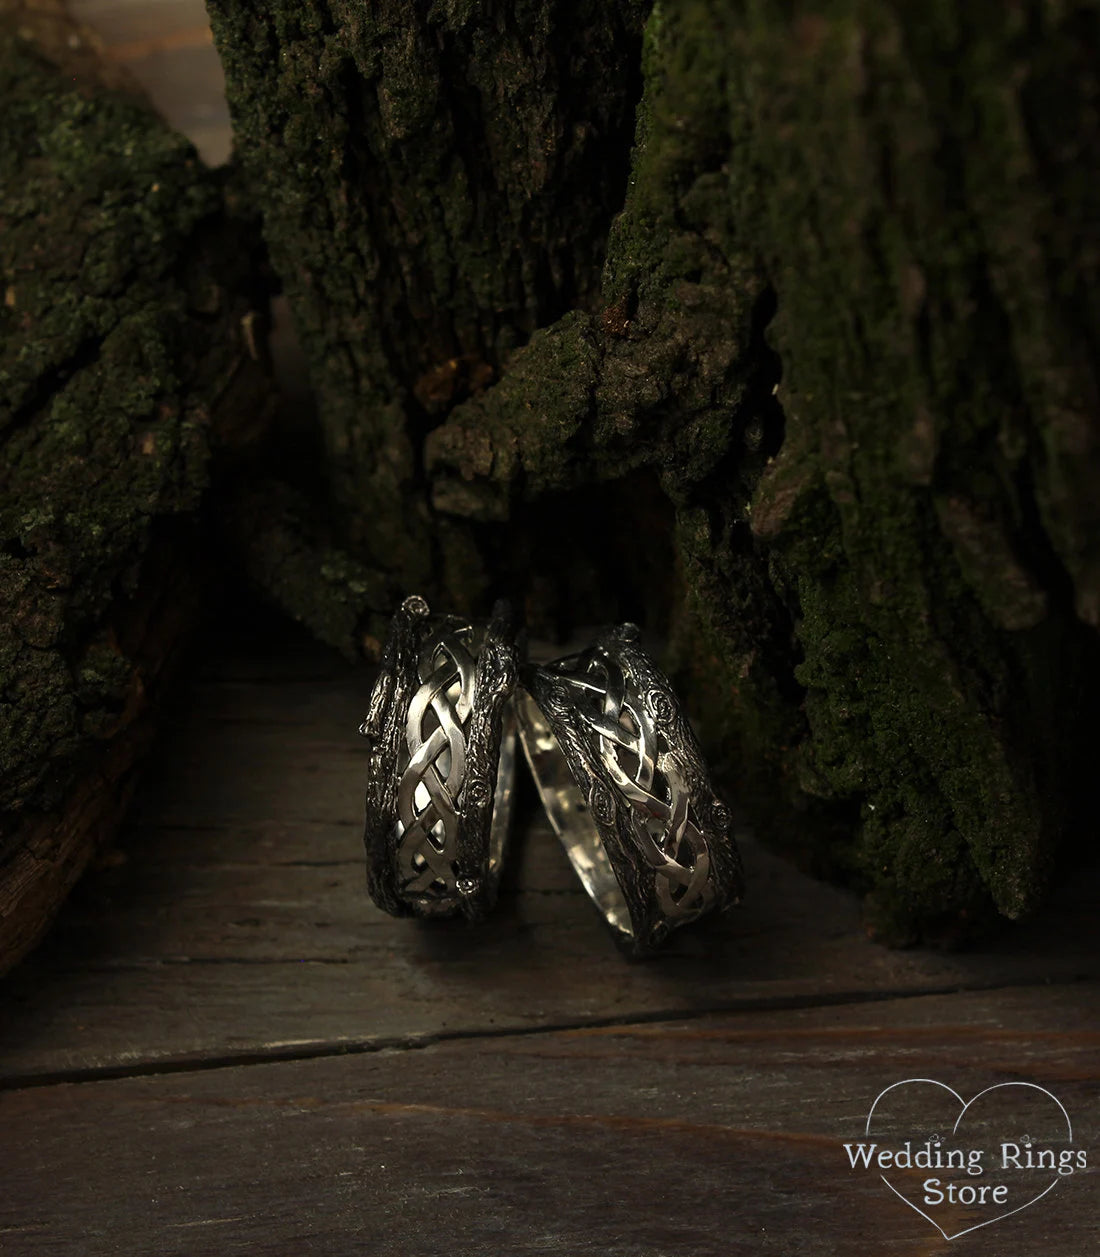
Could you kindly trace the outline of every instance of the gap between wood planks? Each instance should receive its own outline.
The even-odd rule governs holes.
[[[450,1042],[528,1038],[572,1031],[660,1024],[675,1024],[728,1014],[802,1010],[1008,990],[1021,990],[1054,986],[1097,985],[1095,979],[1084,977],[1051,983],[1000,982],[945,986],[937,988],[836,992],[814,997],[781,996],[717,1003],[690,1010],[662,1010],[546,1023],[540,1025],[446,1031],[385,1037],[281,1043],[234,1053],[167,1056],[110,1065],[80,1067],[0,1077],[0,1092],[61,1085],[191,1073],[348,1056],[418,1050]]]

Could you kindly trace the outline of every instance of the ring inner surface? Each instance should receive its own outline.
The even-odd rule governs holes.
[[[495,878],[500,869],[505,842],[509,827],[513,804],[516,745],[516,717],[513,704],[510,700],[505,704],[502,716],[502,727],[492,813],[490,824],[488,870],[490,878]]]
[[[611,927],[628,938],[633,938],[634,932],[628,905],[586,801],[574,780],[566,758],[548,722],[533,698],[527,692],[517,691],[516,700],[523,744],[541,799],[550,821],[587,892],[603,913]]]

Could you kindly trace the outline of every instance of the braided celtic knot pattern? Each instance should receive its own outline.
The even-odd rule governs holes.
[[[465,779],[467,756],[466,729],[473,698],[476,662],[471,650],[472,627],[466,626],[430,638],[421,655],[418,672],[420,684],[408,707],[397,806],[400,835],[397,857],[402,888],[406,892],[452,895],[456,889],[454,865],[459,834],[458,797]]]
[[[600,761],[624,801],[628,802],[630,834],[655,878],[655,893],[666,918],[680,924],[705,912],[714,901],[709,848],[692,809],[691,795],[682,764],[666,734],[676,712],[672,698],[661,689],[651,688],[641,694],[633,677],[606,651],[597,646],[572,659],[564,678],[574,690],[577,711],[590,733]],[[594,816],[606,824],[612,822],[618,807],[607,786],[597,779],[590,790],[589,805]]]

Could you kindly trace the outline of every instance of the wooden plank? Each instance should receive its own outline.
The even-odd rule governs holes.
[[[913,1075],[940,1079],[968,1098],[995,1081],[1030,1080],[1051,1089],[1068,1109],[1085,1145],[1100,1128],[1096,1070],[1100,1031],[1100,990],[1091,985],[903,1000],[845,1008],[749,1013],[672,1023],[479,1038],[409,1050],[76,1085],[34,1087],[0,1094],[0,1125],[7,1150],[0,1162],[0,1247],[13,1253],[220,1252],[408,1255],[507,1253],[651,1257],[756,1254],[930,1254],[948,1251],[944,1240],[869,1173],[852,1172],[841,1144],[861,1137],[870,1103],[882,1088]],[[965,1238],[967,1254],[1090,1254],[1100,1240],[1094,1171],[1072,1176],[1032,1209]]]
[[[343,1044],[380,1044],[447,1035],[737,1008],[1063,980],[1098,974],[1096,882],[1079,881],[1042,917],[971,953],[890,952],[863,937],[854,898],[797,872],[746,838],[744,848],[750,888],[745,906],[719,922],[675,935],[667,952],[648,964],[628,964],[618,955],[526,790],[521,811],[521,833],[495,917],[483,927],[392,920],[372,907],[365,893],[360,833],[365,753],[355,734],[368,686],[368,675],[313,647],[300,647],[286,658],[260,648],[239,669],[224,659],[193,684],[157,754],[118,853],[79,887],[49,944],[0,988],[0,1078],[119,1067],[129,1063],[272,1055]]]

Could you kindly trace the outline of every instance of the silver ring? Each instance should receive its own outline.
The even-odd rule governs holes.
[[[638,644],[639,630],[629,623],[605,634],[594,647],[544,666],[524,669],[516,697],[519,734],[546,812],[584,886],[623,947],[634,956],[646,955],[660,945],[673,929],[740,901],[744,881],[728,808],[714,793],[696,738],[666,677]]]
[[[433,616],[423,597],[408,597],[395,614],[361,733],[371,742],[365,832],[369,892],[376,905],[395,915],[484,917],[495,902],[512,803],[515,759],[515,719],[511,699],[517,676],[518,656],[515,630],[507,604],[499,602],[484,629],[456,616]]]

